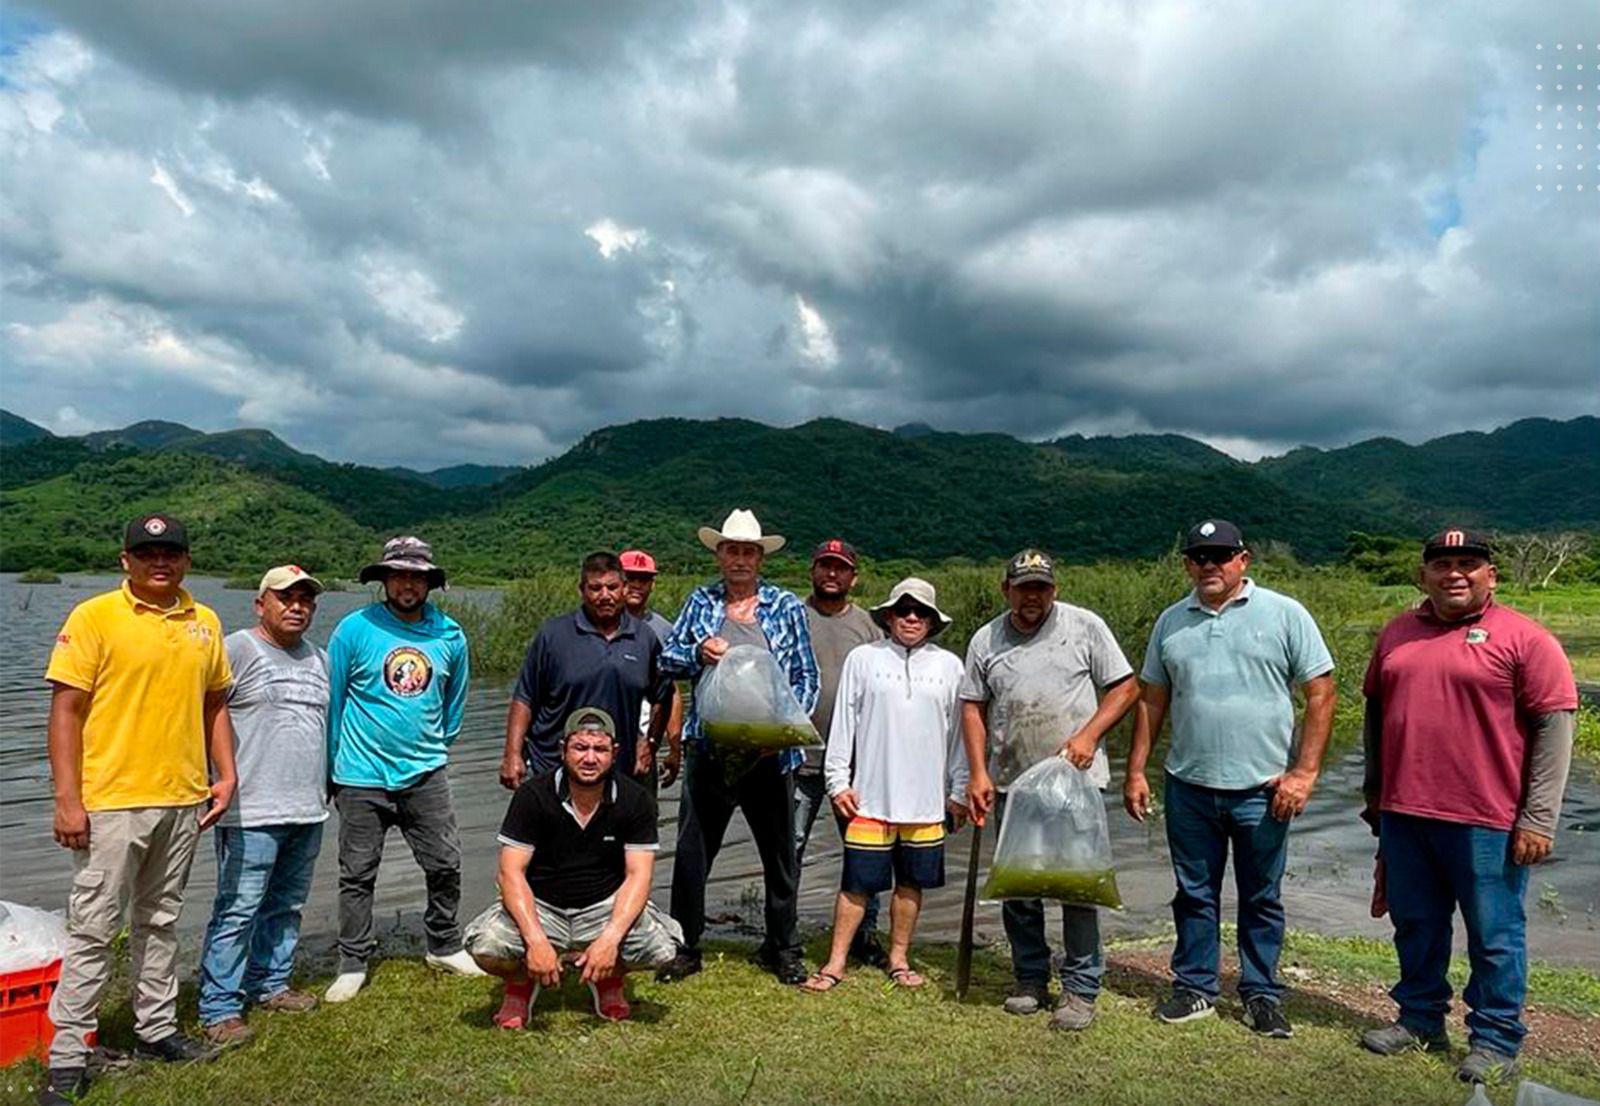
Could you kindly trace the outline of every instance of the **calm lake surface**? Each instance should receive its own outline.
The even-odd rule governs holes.
[[[67,576],[60,585],[20,585],[15,574],[0,574],[0,898],[39,907],[63,908],[71,874],[70,857],[51,840],[53,804],[44,742],[48,692],[42,676],[53,637],[73,604],[118,584],[115,576]],[[1291,926],[1322,932],[1388,938],[1389,924],[1367,916],[1373,840],[1356,816],[1361,804],[1359,753],[1329,763],[1308,812],[1296,822],[1284,892]],[[1534,871],[1528,898],[1530,951],[1537,958],[1595,966],[1600,960],[1600,785],[1593,766],[1579,764],[1569,785],[1555,857]],[[495,836],[508,797],[496,778],[510,684],[504,680],[475,680],[462,736],[454,749],[450,768],[464,852],[463,922],[494,896]],[[1106,935],[1145,934],[1170,926],[1172,877],[1161,823],[1140,826],[1125,815],[1120,806],[1120,771],[1114,771],[1109,822],[1125,911],[1103,914]],[[760,925],[760,866],[741,818],[735,817],[708,892],[708,908],[723,933],[746,932],[746,921]],[[377,888],[376,916],[394,946],[412,948],[420,938],[422,878],[398,834],[391,836]],[[828,924],[839,872],[839,844],[826,816],[815,829],[801,880],[802,921],[818,927]],[[305,941],[313,953],[327,951],[336,932],[336,819],[330,820],[305,919]],[[928,894],[920,933],[929,938],[953,939],[957,931],[971,831],[951,838],[945,890]],[[187,962],[193,962],[215,887],[214,853],[208,837],[200,846],[181,923]],[[195,578],[187,582],[198,600],[214,608],[229,632],[253,623],[252,592],[225,589],[218,579]],[[323,595],[310,637],[322,644],[341,616],[371,600],[365,590]],[[665,907],[677,815],[677,786],[661,796],[663,855],[656,871],[657,901]],[[982,904],[977,915],[980,940],[1001,936],[998,904]],[[495,592],[457,589],[450,594],[493,602]],[[994,834],[986,832],[983,851],[986,863]]]

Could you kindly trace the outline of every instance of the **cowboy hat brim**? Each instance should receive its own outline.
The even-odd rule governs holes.
[[[714,552],[723,541],[755,543],[760,545],[766,554],[771,554],[782,548],[786,543],[786,537],[779,535],[764,535],[759,538],[744,538],[725,535],[711,526],[701,526],[698,531],[699,539],[705,547]]]

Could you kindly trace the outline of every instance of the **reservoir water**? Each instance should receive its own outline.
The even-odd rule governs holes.
[[[73,604],[118,584],[113,575],[64,577],[62,585],[20,585],[15,574],[0,574],[0,898],[39,907],[63,908],[71,876],[70,856],[51,839],[53,802],[44,742],[49,689],[41,678],[54,635]],[[1360,752],[1350,752],[1331,761],[1293,832],[1285,895],[1290,926],[1336,935],[1390,936],[1389,922],[1368,917],[1373,840],[1359,819]],[[1569,783],[1555,855],[1533,872],[1528,898],[1530,953],[1559,963],[1600,964],[1600,781],[1592,764],[1578,764]],[[487,677],[474,682],[462,735],[453,752],[450,770],[464,852],[463,922],[494,895],[495,837],[508,795],[496,780],[509,684]],[[1163,828],[1157,820],[1140,826],[1121,812],[1119,770],[1108,793],[1111,839],[1125,910],[1103,915],[1107,935],[1146,934],[1169,927],[1172,881]],[[760,866],[741,817],[735,817],[707,894],[716,933],[740,933],[760,924]],[[420,936],[423,881],[398,833],[390,838],[377,889],[376,915],[391,938],[411,948]],[[801,880],[801,922],[816,927],[827,925],[839,874],[839,845],[829,819],[822,818],[814,831]],[[336,821],[330,821],[305,918],[305,941],[313,952],[329,949],[336,931]],[[930,939],[954,939],[959,925],[961,893],[970,841],[969,830],[949,840],[946,889],[928,894],[920,935]],[[201,842],[181,923],[186,961],[192,964],[214,891],[214,855],[209,836]],[[229,631],[252,624],[251,591],[225,589],[219,579],[194,578],[187,582],[198,600],[213,607]],[[657,901],[665,907],[677,815],[677,786],[664,791],[661,801],[663,851],[656,870]],[[322,644],[340,617],[371,599],[364,590],[324,595],[310,637]],[[982,904],[978,914],[979,937],[1000,938],[999,905]],[[463,590],[452,593],[493,601],[494,593]],[[985,834],[984,861],[994,842]]]

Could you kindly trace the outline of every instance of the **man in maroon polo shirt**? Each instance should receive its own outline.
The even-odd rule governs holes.
[[[1530,868],[1551,852],[1572,749],[1577,695],[1571,668],[1557,640],[1534,620],[1493,602],[1497,579],[1489,538],[1472,530],[1450,527],[1426,542],[1417,583],[1427,598],[1389,623],[1377,638],[1365,680],[1366,818],[1378,834],[1401,977],[1391,992],[1400,1010],[1395,1024],[1363,1034],[1362,1045],[1385,1056],[1411,1049],[1444,1050],[1453,913],[1460,907],[1468,937],[1470,976],[1465,992],[1470,1051],[1456,1071],[1464,1082],[1491,1082],[1513,1073],[1525,1028],[1521,1016],[1527,981],[1524,898]]]

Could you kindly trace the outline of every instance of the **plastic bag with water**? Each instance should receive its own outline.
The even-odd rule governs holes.
[[[1022,773],[1008,788],[1000,834],[983,897],[987,899],[1051,899],[1069,903],[1120,908],[1122,904],[1112,861],[1105,810],[1098,790],[1085,773],[1060,756],[1050,756]]]
[[[795,698],[787,678],[770,652],[755,645],[734,645],[705,673],[695,690],[702,730],[707,739],[723,750],[746,751],[769,750],[800,746],[821,746],[821,739],[811,720]]]
[[[0,900],[0,973],[43,967],[63,957],[66,947],[66,926],[64,918],[59,914]]]

